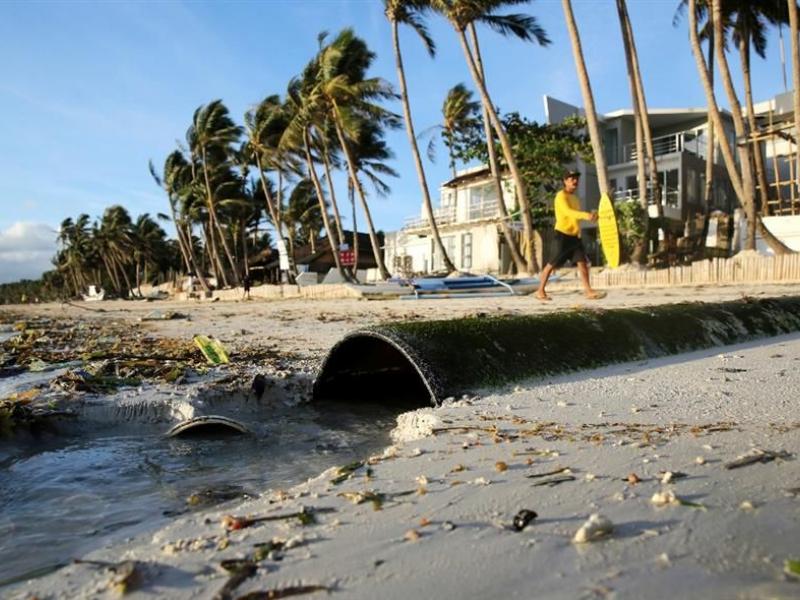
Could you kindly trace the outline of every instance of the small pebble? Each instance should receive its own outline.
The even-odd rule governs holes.
[[[420,533],[413,529],[407,531],[404,536],[404,540],[411,542],[415,542],[420,539],[421,536]]]
[[[739,509],[748,511],[750,510],[754,510],[755,506],[751,501],[747,500],[745,500],[740,504]]]
[[[665,490],[667,491],[658,492],[654,494],[651,498],[651,503],[655,505],[660,506],[677,503],[677,499],[674,493],[670,490]]]
[[[699,465],[703,465],[706,463],[706,459],[704,457],[700,456],[699,456],[695,458],[695,463]]]
[[[495,464],[495,469],[499,472],[503,472],[507,470],[508,466],[505,462],[501,461],[497,461]]]

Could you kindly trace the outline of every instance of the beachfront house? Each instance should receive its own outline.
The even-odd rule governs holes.
[[[695,216],[706,214],[704,194],[706,178],[706,160],[713,159],[712,208],[728,213],[736,206],[736,200],[718,146],[713,154],[708,147],[708,114],[706,108],[648,109],[655,156],[661,185],[665,226],[678,235],[683,235],[686,226]],[[600,127],[608,170],[609,184],[613,191],[615,203],[623,201],[639,201],[637,178],[637,155],[633,109],[622,109],[600,115]],[[583,115],[583,110],[567,103],[545,96],[545,114],[548,123],[557,123],[572,115]],[[580,169],[585,175],[587,201],[591,204],[597,202],[599,194],[595,166],[580,164]],[[723,110],[724,134],[730,145],[734,148],[735,136],[731,115]],[[648,189],[648,214],[653,217],[658,216],[652,189]]]
[[[505,273],[509,271],[511,261],[510,254],[500,231],[497,190],[488,167],[480,166],[458,171],[454,177],[440,185],[439,206],[434,209],[434,216],[446,251],[458,270],[477,273]],[[443,272],[444,266],[441,255],[434,241],[425,208],[423,204],[418,215],[407,218],[401,230],[386,234],[385,254],[387,267],[395,275],[405,276]],[[515,191],[510,176],[502,179],[503,195],[502,200],[509,212],[514,210],[516,203]]]
[[[661,180],[664,214],[664,229],[674,236],[697,239],[702,235],[706,208],[704,199],[706,159],[713,156],[713,195],[710,209],[729,214],[737,203],[719,151],[709,152],[707,141],[707,112],[705,108],[679,108],[675,109],[650,109],[649,114],[659,175]],[[511,269],[510,255],[500,230],[496,191],[487,166],[464,169],[440,186],[440,202],[434,213],[447,252],[459,270],[480,273],[508,273]],[[639,201],[633,110],[621,109],[599,116],[614,202]],[[423,204],[418,215],[408,218],[400,231],[387,234],[386,243],[387,267],[398,275],[441,273],[443,266],[432,237]],[[584,211],[597,208],[600,196],[595,167],[578,160],[575,166],[582,174],[578,191]],[[551,124],[560,122],[569,116],[584,114],[579,107],[545,96],[544,100],[546,121]],[[595,225],[584,222],[582,237],[592,260],[598,265],[600,259]],[[504,203],[511,212],[515,206],[515,192],[510,177],[504,176]],[[545,232],[534,241],[539,263],[546,254],[549,236]],[[731,116],[724,111],[725,135],[732,144],[735,138]],[[648,212],[654,218],[657,214],[651,189],[648,193]],[[728,237],[719,235],[725,246],[729,243]]]

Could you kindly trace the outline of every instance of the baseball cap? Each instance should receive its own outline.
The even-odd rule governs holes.
[[[582,175],[579,171],[573,170],[569,170],[569,169],[565,171],[563,175],[563,179],[566,179],[574,177],[578,178]]]

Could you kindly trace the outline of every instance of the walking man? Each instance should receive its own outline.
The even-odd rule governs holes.
[[[575,193],[578,186],[580,174],[576,171],[569,171],[564,174],[563,181],[563,189],[557,193],[554,203],[555,213],[555,237],[551,259],[541,273],[539,287],[535,294],[536,298],[542,301],[548,301],[552,299],[545,291],[548,280],[554,270],[560,267],[570,259],[576,265],[584,290],[584,294],[587,299],[599,299],[605,297],[605,293],[594,290],[590,285],[589,272],[585,250],[581,241],[579,221],[584,220],[597,221],[597,211],[587,212],[580,210],[580,199]]]

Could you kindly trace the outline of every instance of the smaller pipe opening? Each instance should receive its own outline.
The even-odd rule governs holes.
[[[368,335],[358,335],[344,340],[331,351],[314,386],[314,401],[358,403],[377,403],[405,408],[417,408],[431,405],[432,395],[426,383],[411,360],[393,344],[383,339]]]

